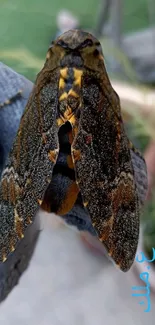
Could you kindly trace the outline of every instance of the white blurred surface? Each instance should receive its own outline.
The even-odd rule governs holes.
[[[67,227],[55,216],[51,214],[40,213],[43,226],[37,246],[28,270],[23,274],[18,285],[0,306],[0,325],[101,325],[105,324],[110,325],[134,325],[153,324],[155,316],[155,300],[152,295],[151,299],[152,310],[148,313],[143,312],[147,305],[147,300],[145,306],[140,306],[137,298],[131,296],[132,292],[131,287],[138,284],[138,274],[133,273],[133,269],[125,274],[115,268],[112,263],[108,262],[106,258],[96,256],[85,247],[81,241],[78,232]]]

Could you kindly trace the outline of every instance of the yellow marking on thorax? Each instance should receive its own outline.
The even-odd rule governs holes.
[[[68,121],[73,125],[75,125],[76,121],[76,119],[72,112],[72,98],[79,100],[80,94],[78,94],[78,90],[76,87],[74,91],[74,87],[78,86],[80,89],[81,85],[81,80],[83,72],[82,70],[79,70],[75,68],[73,68],[74,78],[73,84],[71,89],[67,92],[65,90],[66,81],[68,77],[68,68],[65,68],[60,70],[59,89],[64,90],[63,94],[61,91],[61,94],[59,98],[59,103],[63,101],[65,101],[64,104],[66,108],[63,113],[64,120],[64,122],[62,117],[57,119],[57,123],[59,127],[60,126],[66,122],[67,121]],[[77,102],[77,106],[80,105],[80,102]]]
[[[64,117],[68,120],[69,119],[71,114],[72,114],[72,110],[69,105],[68,107],[67,105],[67,108],[65,112],[64,113]]]
[[[69,120],[69,122],[73,125],[75,125],[76,121],[76,119],[74,115],[73,114]]]
[[[82,70],[79,70],[75,68],[73,69],[74,73],[74,84],[75,86],[79,86],[81,89],[81,83],[83,72]]]
[[[57,124],[59,127],[63,125],[65,122],[60,118],[57,119]]]
[[[88,201],[83,203],[84,207],[87,207],[88,203]]]
[[[59,97],[59,101],[63,101],[63,100],[67,99],[68,95],[67,92],[65,92]]]
[[[68,96],[71,96],[77,98],[80,96],[72,89],[70,89],[68,93]]]
[[[60,74],[63,79],[67,79],[68,75],[68,68],[62,68],[64,69],[60,69]]]
[[[59,81],[59,89],[62,88],[62,89],[65,88],[65,80],[62,78],[60,78]]]

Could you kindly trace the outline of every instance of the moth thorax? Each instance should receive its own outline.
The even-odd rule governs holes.
[[[83,74],[82,70],[74,68],[74,67],[65,67],[62,69],[60,69],[59,90],[59,108],[60,114],[64,117],[66,121],[70,119],[71,115],[81,106],[81,84],[82,74]]]
[[[67,93],[63,93],[59,99],[59,110],[60,112],[67,121],[73,113],[80,107],[81,101],[79,94],[77,94],[73,89],[69,89],[71,90]]]

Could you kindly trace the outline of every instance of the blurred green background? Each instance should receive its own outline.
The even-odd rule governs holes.
[[[95,0],[82,0],[76,1],[66,0],[62,2],[62,0],[42,0],[0,0],[0,60],[12,67],[17,71],[23,74],[32,80],[34,80],[37,71],[41,68],[42,62],[39,60],[44,60],[47,49],[51,40],[55,35],[57,29],[56,22],[56,17],[60,9],[68,9],[79,18],[81,27],[85,29],[86,28],[94,29],[96,25],[101,1]],[[134,31],[148,26],[148,15],[147,0],[124,0],[123,3],[123,31],[126,33]]]

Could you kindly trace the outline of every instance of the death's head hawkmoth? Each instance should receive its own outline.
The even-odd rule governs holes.
[[[147,186],[145,162],[140,154],[133,146],[126,136],[121,115],[119,97],[113,89],[109,80],[105,67],[101,46],[97,39],[90,34],[79,30],[72,30],[65,33],[52,43],[48,51],[45,64],[38,76],[21,120],[19,129],[2,176],[0,188],[0,261],[5,262],[11,252],[15,250],[19,242],[24,236],[25,230],[34,220],[36,212],[39,206],[48,211],[52,211],[64,217],[80,199],[83,207],[89,214],[94,231],[107,250],[109,255],[122,271],[127,271],[132,265],[138,244],[140,207],[144,200]],[[140,182],[137,174],[141,177]]]

